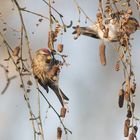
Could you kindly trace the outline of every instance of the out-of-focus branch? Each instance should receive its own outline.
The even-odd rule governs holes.
[[[4,72],[5,70],[5,75],[7,83],[6,84],[4,88],[1,93],[2,94],[4,94],[8,88],[11,82],[11,80],[15,79],[17,77],[15,76],[9,77],[8,74],[9,71],[8,70],[4,65],[0,64],[0,67],[3,68]]]
[[[0,36],[2,37],[3,41],[4,45],[5,44],[7,51],[7,52],[9,56],[7,60],[7,61],[12,60],[12,61],[15,66],[16,70],[17,70],[22,84],[21,84],[24,91],[24,97],[28,107],[30,116],[32,118],[34,115],[33,114],[29,100],[28,94],[25,86],[23,78],[21,72],[16,63],[11,53],[9,52],[13,50],[9,49],[11,48],[9,44],[4,37],[0,31]],[[34,121],[32,119],[32,125],[34,133],[34,140],[36,140],[36,133],[37,131],[36,130]]]
[[[140,8],[140,2],[138,0],[134,0],[138,7]]]

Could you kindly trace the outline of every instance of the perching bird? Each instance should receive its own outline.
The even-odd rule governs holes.
[[[82,27],[76,26],[78,27],[73,27],[75,31],[74,30],[73,34],[77,34],[76,40],[81,34],[83,35],[95,38],[100,39],[104,41],[115,42],[119,41],[120,36],[121,38],[120,29],[126,30],[124,31],[129,35],[133,33],[139,28],[139,24],[137,20],[135,18],[131,17],[129,17],[127,21],[122,25],[120,20],[115,19],[111,18],[113,19],[106,19],[105,23],[103,24],[102,25],[97,22],[96,22],[90,26],[88,27]]]
[[[48,49],[44,48],[37,50],[33,59],[32,66],[33,73],[35,77],[38,81],[38,82],[48,93],[48,87],[52,89],[55,93],[57,96],[59,100],[63,107],[64,105],[64,100],[69,100],[59,87],[58,85],[59,69],[58,64],[59,66],[59,61],[54,58],[54,57]]]

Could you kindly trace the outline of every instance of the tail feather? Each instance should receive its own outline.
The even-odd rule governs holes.
[[[47,94],[49,91],[48,87],[46,83],[42,83],[42,81],[38,79],[38,83],[46,90]]]
[[[95,31],[89,27],[82,27],[76,26],[78,27],[73,27],[74,31],[72,34],[76,34],[80,35],[80,34],[91,37],[98,39],[99,39],[99,37],[96,31]]]
[[[69,101],[69,98],[65,95],[61,89],[60,90],[61,94],[64,99],[68,101]]]
[[[90,28],[88,27],[80,27],[81,33],[83,35],[95,38],[99,39],[99,37],[97,33],[98,32],[96,32]]]
[[[58,98],[62,106],[64,106],[64,104],[63,99],[68,100],[70,100],[68,98],[62,91],[59,87],[50,81],[48,84],[48,85],[54,92]]]

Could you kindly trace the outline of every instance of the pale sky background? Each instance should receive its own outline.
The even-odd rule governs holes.
[[[60,87],[70,99],[69,106],[69,112],[65,120],[66,125],[73,133],[72,135],[68,135],[68,140],[124,140],[123,133],[123,126],[126,114],[126,108],[120,109],[118,106],[118,92],[122,82],[122,72],[117,72],[114,70],[114,66],[117,59],[117,55],[114,49],[115,44],[107,44],[107,66],[101,66],[99,59],[99,55],[98,48],[100,41],[98,40],[83,36],[76,40],[73,39],[72,30],[70,28],[63,37],[64,49],[64,53],[68,55],[68,63],[70,63],[70,67],[64,67],[60,76]],[[19,84],[18,80],[14,80],[5,94],[0,96],[0,140],[33,140],[33,136],[31,124],[28,117],[28,110],[23,97],[23,91],[19,88]],[[30,36],[30,41],[33,53],[37,48],[47,47],[48,21],[43,21],[36,29],[36,24],[39,18],[29,14],[25,14],[24,17],[27,29]],[[139,38],[140,32],[138,31],[132,36],[135,38],[132,42],[133,48],[132,55],[132,59],[136,77],[137,84],[136,108],[135,112],[137,117],[140,118],[140,78],[140,67],[139,58],[140,50],[139,46],[140,42]],[[46,138],[49,140],[56,140],[56,129],[59,125],[59,121],[54,113],[50,109],[49,111],[47,121],[45,118],[45,113],[47,109],[47,105],[42,98],[42,102],[43,122],[46,128],[45,131]],[[68,25],[70,20],[74,20],[74,25],[77,25],[78,13],[72,0],[56,0],[56,4],[54,6],[58,11],[64,15],[64,20]],[[10,0],[0,0],[0,12],[2,12],[5,19],[11,27],[17,28],[18,23],[19,21],[15,15],[16,11],[11,13],[11,4]],[[96,16],[98,1],[96,0],[78,0],[79,4],[92,19],[95,20]],[[23,4],[29,9],[41,13],[48,14],[48,7],[40,0],[26,0]],[[57,109],[60,105],[54,93],[50,92],[47,96]],[[17,36],[14,36],[11,31],[7,36],[8,40],[12,42],[13,48],[16,43],[15,41]],[[3,78],[4,72],[0,69],[1,78],[0,81],[0,90],[4,85]],[[4,50],[0,47],[0,64],[3,60]],[[35,104],[34,100],[36,91],[31,91],[31,101]],[[11,75],[14,75],[14,67],[10,65],[11,71]],[[32,31],[34,31],[35,35],[31,35]],[[138,132],[138,138],[140,138],[140,132]],[[65,136],[63,134],[63,140],[65,140]],[[84,20],[84,16],[80,18]]]

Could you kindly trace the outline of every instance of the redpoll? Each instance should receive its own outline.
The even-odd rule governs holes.
[[[48,92],[48,87],[52,89],[55,93],[57,96],[59,100],[63,107],[64,105],[64,100],[69,100],[59,87],[58,85],[59,71],[60,71],[59,66],[59,61],[54,58],[54,57],[48,49],[44,48],[45,49],[40,49],[36,51],[32,64],[33,73],[36,79],[37,79],[39,84]]]

